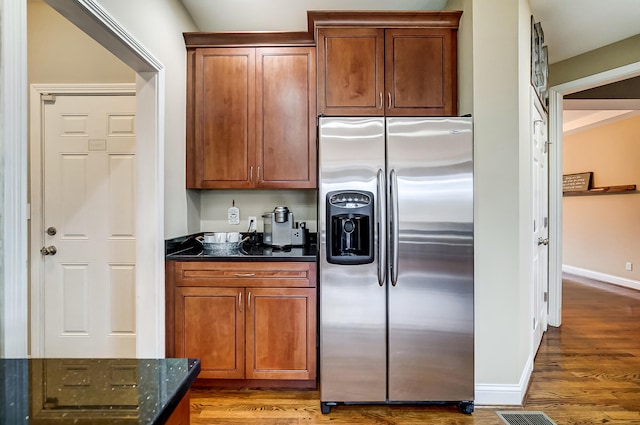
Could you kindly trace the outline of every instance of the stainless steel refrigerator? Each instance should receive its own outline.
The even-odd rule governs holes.
[[[465,414],[473,411],[474,387],[473,172],[473,148],[472,119],[467,117],[418,118],[394,117],[321,117],[319,121],[319,272],[320,306],[320,384],[322,413],[329,413],[332,407],[340,403],[456,403]]]

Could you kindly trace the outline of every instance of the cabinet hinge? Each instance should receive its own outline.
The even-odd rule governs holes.
[[[548,292],[544,292],[543,296],[544,302],[548,302]]]

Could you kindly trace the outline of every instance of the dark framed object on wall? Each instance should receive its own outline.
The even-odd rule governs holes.
[[[547,46],[543,46],[544,40],[544,33],[540,22],[536,22],[532,14],[531,19],[531,83],[545,109],[548,109],[548,53]]]

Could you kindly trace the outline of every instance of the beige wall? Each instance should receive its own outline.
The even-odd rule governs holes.
[[[620,41],[550,65],[549,68],[549,87],[555,86],[589,76],[637,62],[640,62],[640,34]]]
[[[459,115],[472,114],[473,108],[473,50],[474,46],[473,41],[473,5],[472,0],[448,0],[445,10],[463,10],[458,31],[458,111]]]
[[[500,399],[513,402],[526,379],[531,358],[531,254],[530,249],[531,191],[529,135],[530,109],[529,83],[530,49],[530,9],[527,0],[484,0],[480,2],[468,0],[457,0],[449,6],[462,6],[466,13],[472,6],[471,27],[461,33],[461,52],[472,57],[461,59],[459,72],[461,109],[474,115],[475,208],[475,275],[476,385],[489,393],[501,394]],[[467,111],[467,102],[473,106]]]
[[[137,0],[133,1],[113,0],[97,0],[116,21],[154,56],[163,66],[161,82],[165,86],[164,98],[160,99],[165,127],[161,129],[164,141],[164,164],[165,184],[164,221],[165,237],[170,238],[198,231],[200,227],[200,199],[199,192],[185,190],[185,179],[186,91],[186,52],[182,32],[196,31],[196,27],[192,19],[178,0]]]
[[[317,231],[317,190],[248,190],[242,191],[220,190],[205,190],[202,192],[201,225],[201,231],[246,231],[248,227],[248,216],[257,216],[257,230],[262,233],[263,227],[262,214],[273,210],[275,206],[280,205],[288,206],[296,222],[306,222],[311,232]],[[239,225],[230,225],[227,221],[227,212],[233,201],[240,210],[241,220]]]
[[[27,1],[28,56],[28,84],[37,83],[135,83],[135,72],[53,9],[42,1]]]
[[[626,194],[563,197],[563,264],[594,272],[640,282],[640,194],[636,193]],[[566,136],[563,139],[563,174],[592,171],[594,175],[594,186],[603,186],[633,184],[640,186],[640,144],[638,137],[640,130],[640,115]],[[634,271],[625,271],[625,264],[628,260],[633,263]]]

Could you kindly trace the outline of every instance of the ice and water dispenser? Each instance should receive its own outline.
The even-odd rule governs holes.
[[[351,190],[329,192],[326,197],[327,249],[327,259],[328,263],[350,265],[372,263],[374,258],[374,234],[373,227],[375,222],[374,215],[374,198],[371,192]]]

